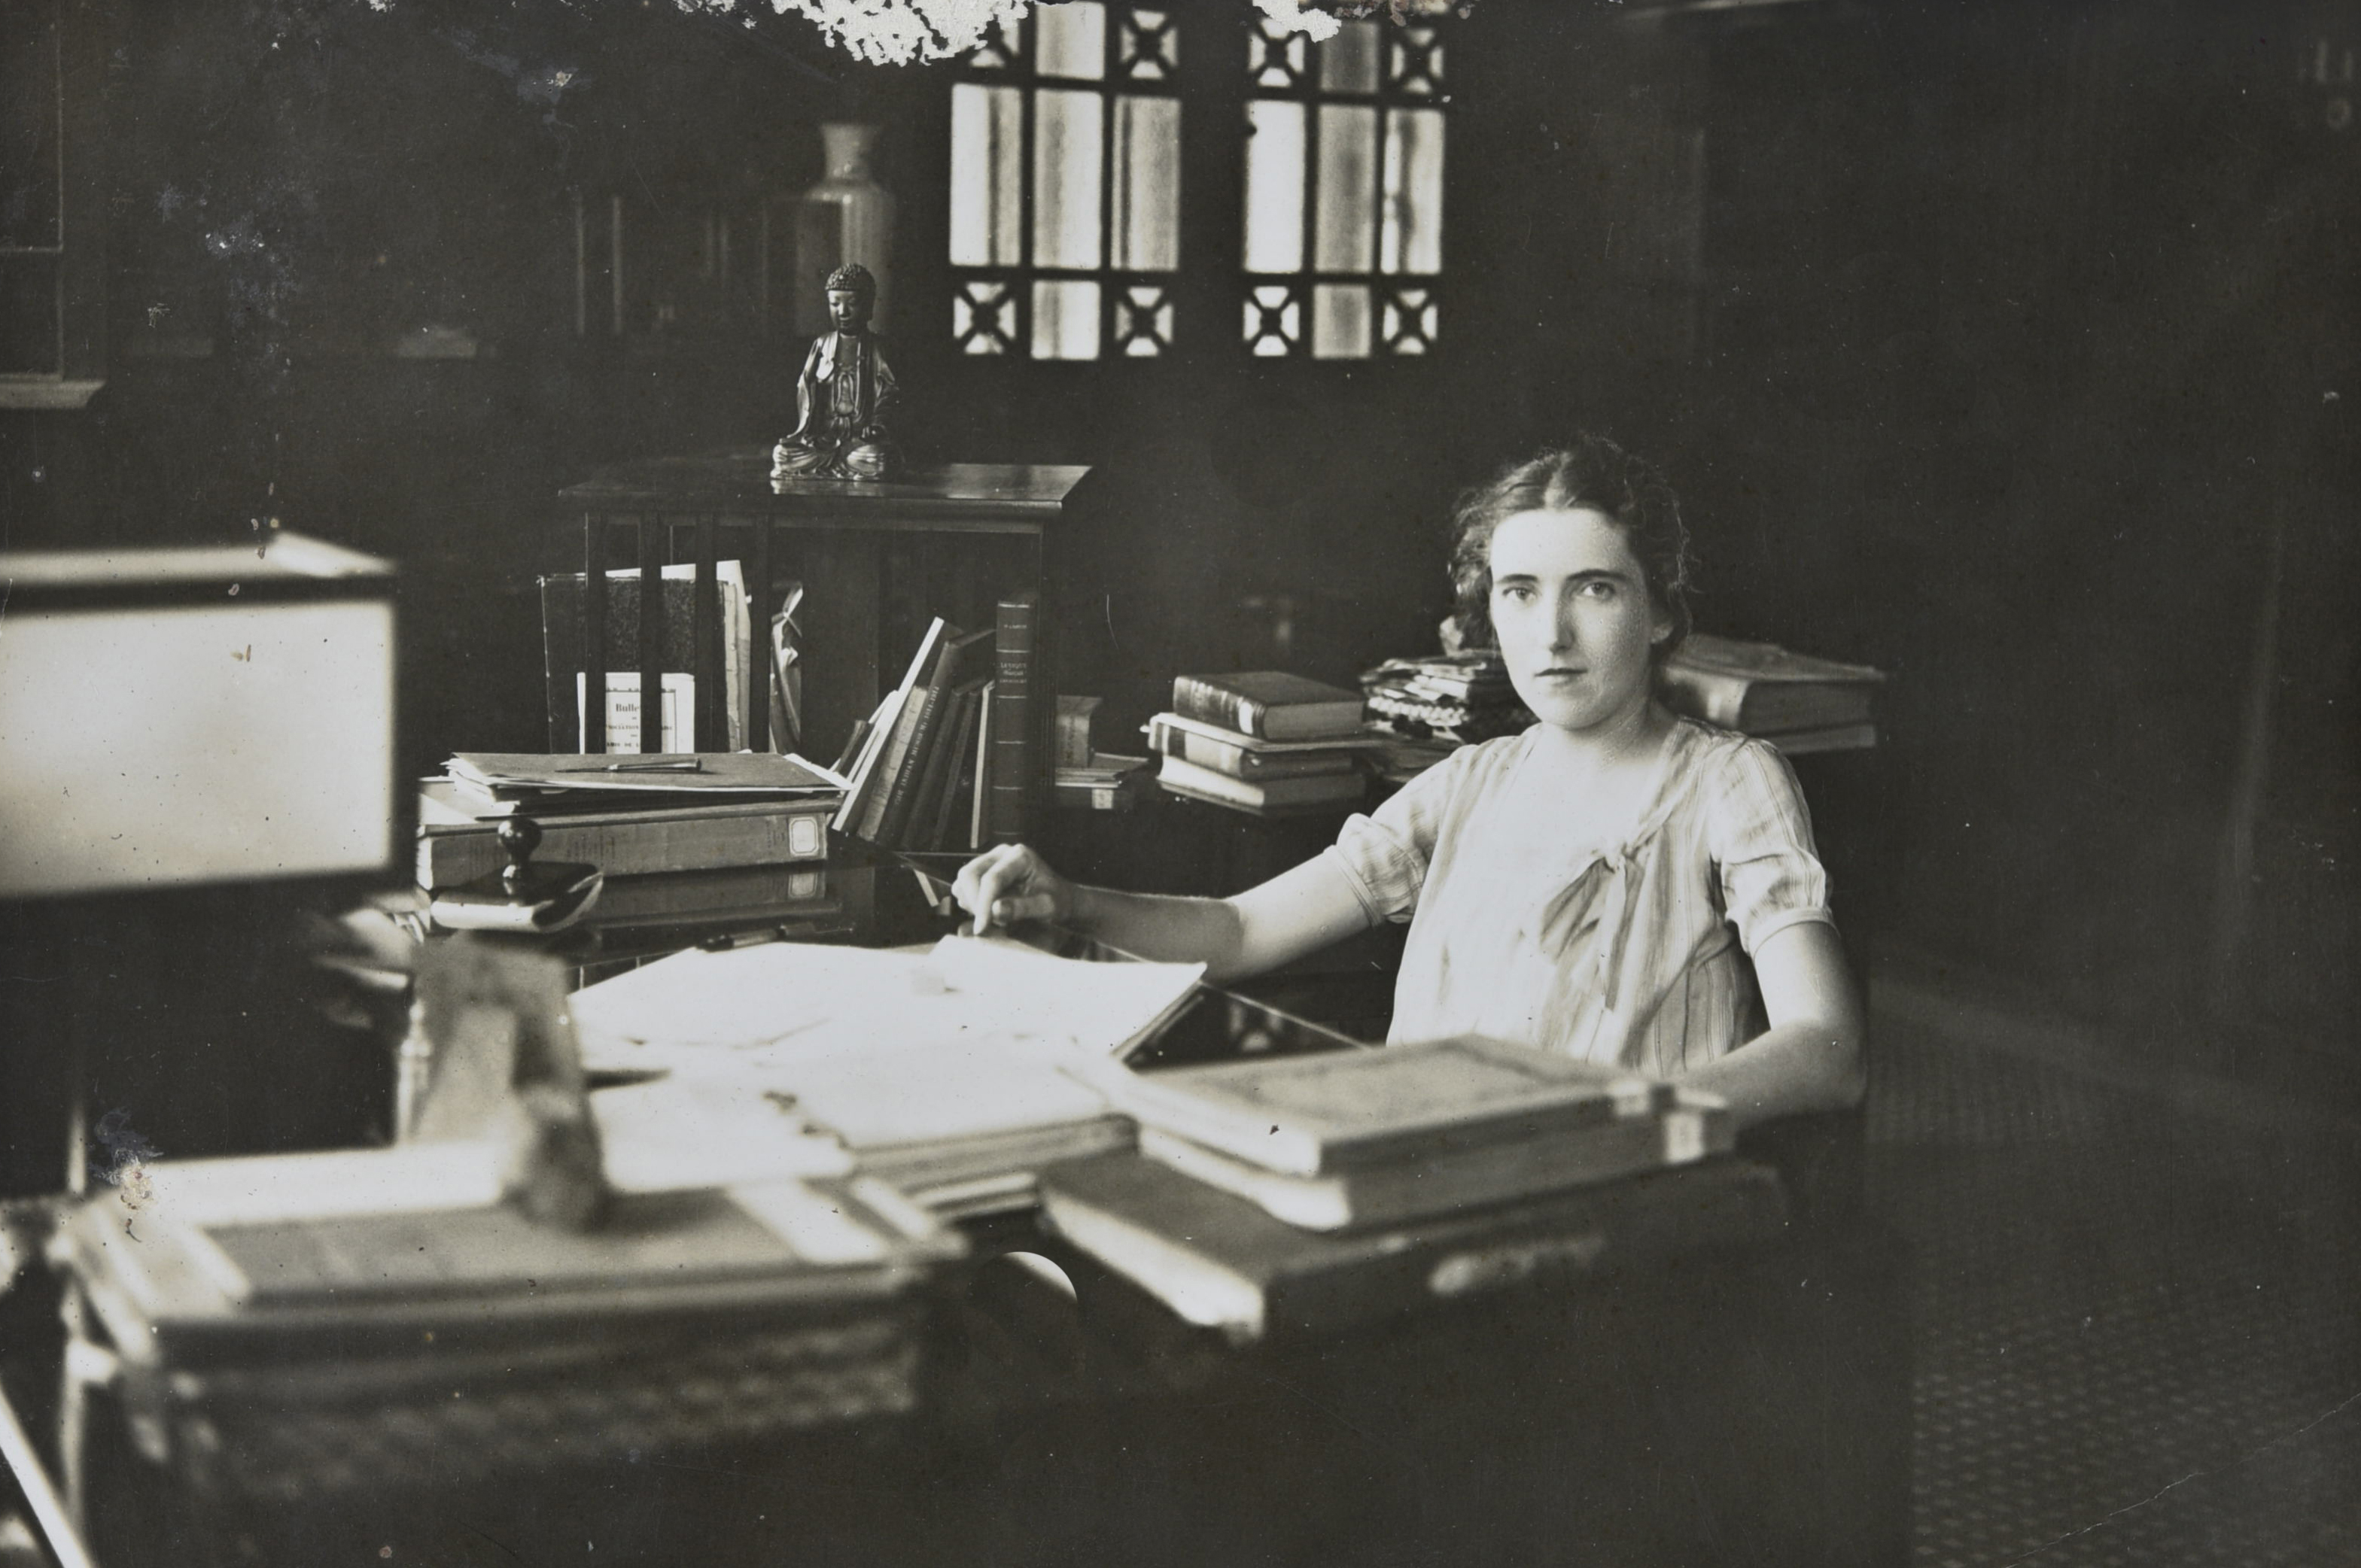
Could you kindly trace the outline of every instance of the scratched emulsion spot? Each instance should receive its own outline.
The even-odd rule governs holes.
[[[161,1152],[130,1126],[127,1108],[115,1108],[101,1117],[91,1132],[97,1157],[92,1162],[93,1175],[116,1188],[124,1205],[136,1210],[153,1199],[153,1190],[145,1163],[159,1157]]]

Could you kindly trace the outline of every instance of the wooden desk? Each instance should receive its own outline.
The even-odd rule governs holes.
[[[768,617],[777,606],[776,585],[794,578],[805,583],[805,751],[826,761],[900,672],[928,617],[938,613],[972,630],[989,625],[997,598],[1027,587],[1043,594],[1042,626],[1054,625],[1051,535],[1064,524],[1089,470],[1082,466],[957,464],[915,468],[889,483],[804,479],[773,482],[768,449],[620,464],[559,492],[560,503],[581,519],[583,569],[594,589],[585,597],[581,669],[595,667],[587,652],[603,645],[607,571],[635,565],[651,604],[662,565],[693,561],[698,579],[697,647],[719,647],[710,618],[715,561],[733,555],[743,563],[754,615],[747,668],[757,675],[767,667]],[[726,729],[719,664],[698,672],[697,748],[721,749]],[[747,744],[763,750],[768,738],[766,683],[755,678],[744,691]],[[662,669],[659,620],[648,616],[641,627],[642,689],[652,690]],[[642,749],[658,750],[659,708],[643,705]],[[577,744],[567,712],[562,745],[554,714],[552,750],[573,751]],[[1055,692],[1048,659],[1036,655],[1039,693]],[[604,728],[594,725],[588,750],[604,751]]]

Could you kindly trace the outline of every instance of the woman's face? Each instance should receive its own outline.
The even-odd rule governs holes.
[[[1596,510],[1536,510],[1515,514],[1499,522],[1489,542],[1491,617],[1513,687],[1540,720],[1571,733],[1602,729],[1643,707],[1651,696],[1651,649],[1672,632],[1673,618],[1653,603],[1624,532]]]

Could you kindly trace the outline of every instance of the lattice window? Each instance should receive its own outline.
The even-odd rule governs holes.
[[[962,352],[1070,360],[1154,356],[1170,351],[1173,332],[1172,276],[1180,263],[1180,104],[1177,95],[1178,26],[1172,12],[1086,0],[1034,6],[1022,22],[994,32],[964,62],[963,78],[952,87],[950,256],[953,274],[952,332]]]
[[[1431,353],[1438,338],[1445,126],[1444,30],[1440,20],[1422,16],[1400,24],[1367,18],[1345,21],[1336,35],[1319,43],[1263,19],[1248,36],[1243,330],[1248,351],[1256,356],[1350,358]]]

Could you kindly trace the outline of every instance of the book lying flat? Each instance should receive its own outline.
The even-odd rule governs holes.
[[[1254,778],[1240,778],[1191,762],[1180,756],[1168,753],[1161,757],[1157,776],[1159,785],[1170,791],[1257,810],[1359,800],[1366,795],[1366,781],[1356,768],[1307,775]]]
[[[253,1201],[214,1206],[173,1190],[166,1162],[157,1199],[129,1215],[111,1192],[86,1203],[69,1224],[69,1242],[81,1273],[145,1328],[141,1343],[166,1352],[183,1340],[221,1342],[262,1332],[416,1343],[423,1325],[533,1332],[534,1323],[648,1321],[697,1311],[844,1305],[897,1296],[964,1245],[893,1189],[869,1177],[785,1179],[732,1187],[619,1196],[600,1226],[582,1234],[537,1226],[486,1192],[445,1191],[463,1201],[446,1207],[395,1200],[381,1208],[367,1176],[343,1204],[302,1190],[284,1212]],[[316,1188],[319,1161],[303,1156],[201,1162],[264,1174],[198,1179],[189,1189],[270,1180],[269,1161],[291,1160],[290,1185]],[[382,1156],[389,1172],[418,1164],[409,1148],[339,1154],[345,1168],[363,1169],[358,1155]]]
[[[1269,740],[1304,740],[1347,737],[1359,732],[1362,709],[1362,694],[1288,672],[1257,671],[1213,674],[1184,674],[1174,678],[1172,707],[1180,715]]]
[[[834,797],[750,798],[723,795],[706,804],[535,817],[543,835],[534,858],[543,861],[588,863],[614,877],[818,861],[826,857],[826,829]],[[476,819],[451,804],[453,785],[435,780],[421,787],[416,871],[418,885],[439,892],[500,872],[509,861],[497,839],[498,819]]]
[[[609,878],[590,918],[598,926],[658,926],[774,915],[783,917],[834,913],[841,908],[842,899],[829,891],[825,868],[813,863],[727,868],[707,871]]]
[[[1273,1171],[1306,1177],[1536,1136],[1667,1109],[1671,1086],[1630,1072],[1513,1043],[1472,1035],[1367,1049],[1252,1058],[1130,1075],[1116,1090],[1121,1108],[1139,1121]]]
[[[445,769],[463,791],[493,800],[542,799],[555,795],[578,805],[582,796],[612,796],[618,808],[650,795],[675,795],[699,799],[728,797],[786,798],[836,796],[841,783],[796,758],[768,753],[698,752],[660,753],[606,759],[595,755],[462,752],[452,756]]]
[[[1254,781],[1308,775],[1349,773],[1355,769],[1356,755],[1373,751],[1379,742],[1365,735],[1333,742],[1264,742],[1219,731],[1213,727],[1167,713],[1152,717],[1147,729],[1150,750],[1234,778]]]
[[[1677,1091],[1675,1106],[1661,1113],[1628,1116],[1590,1126],[1316,1176],[1282,1175],[1151,1126],[1138,1135],[1141,1153],[1184,1174],[1254,1202],[1276,1218],[1307,1230],[1335,1231],[1443,1216],[1687,1163],[1732,1149],[1735,1131],[1725,1105],[1710,1097]]]
[[[1661,678],[1666,702],[1675,711],[1751,734],[1862,724],[1872,719],[1876,694],[1886,676],[1875,668],[1790,652],[1778,645],[1693,633],[1664,661]]]
[[[1537,1278],[1566,1278],[1699,1248],[1766,1242],[1781,1234],[1787,1211],[1776,1176],[1767,1168],[1730,1158],[1582,1188],[1547,1199],[1413,1224],[1331,1235],[1287,1225],[1256,1205],[1136,1154],[1116,1154],[1050,1168],[1039,1179],[1046,1218],[1070,1242],[1161,1300],[1186,1322],[1217,1329],[1240,1342],[1330,1332],[1437,1303],[1476,1297]]]

